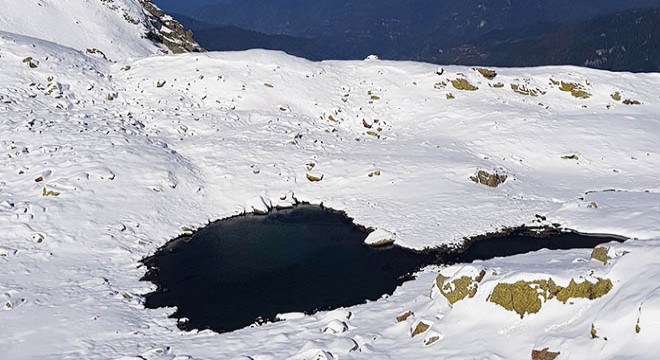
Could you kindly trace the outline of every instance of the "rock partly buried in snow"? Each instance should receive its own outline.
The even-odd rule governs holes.
[[[544,280],[518,281],[512,284],[508,283],[498,283],[488,297],[488,301],[495,303],[508,310],[516,312],[522,318],[527,314],[536,313],[540,311],[544,302],[554,298],[565,304],[569,299],[576,298],[585,298],[593,300],[608,294],[612,287],[612,282],[608,279],[597,278],[595,284],[586,280],[582,282],[578,283],[573,279],[571,279],[568,286],[564,287],[557,285],[552,279]]]
[[[396,317],[396,321],[397,323],[405,321],[409,318],[414,315],[413,312],[409,311],[407,311]]]
[[[431,326],[431,325],[424,322],[425,321],[420,320],[412,327],[410,333],[412,338],[427,331]]]
[[[306,178],[311,182],[319,182],[323,180],[324,176],[324,174],[309,172],[306,173]]]
[[[503,183],[508,179],[508,175],[500,173],[496,171],[492,174],[484,170],[478,170],[476,175],[470,177],[470,179],[476,183],[482,184],[491,187],[496,187]]]
[[[364,243],[370,246],[374,247],[378,247],[389,246],[395,243],[396,235],[386,230],[382,229],[377,229],[370,233],[364,241]]]
[[[485,68],[478,67],[473,69],[480,73],[483,77],[489,80],[490,80],[494,79],[497,75],[497,73],[496,71]]]
[[[533,350],[531,355],[531,359],[534,360],[553,360],[557,358],[560,354],[560,352],[550,352],[548,347],[545,348],[541,350]]]

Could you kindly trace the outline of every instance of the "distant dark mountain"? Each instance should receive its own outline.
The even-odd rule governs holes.
[[[325,51],[318,44],[317,40],[285,35],[270,35],[255,31],[243,29],[235,26],[223,26],[213,25],[184,16],[173,14],[185,27],[192,30],[195,38],[198,42],[203,43],[206,49],[214,51],[238,51],[252,49],[256,48],[274,50],[281,50],[295,56],[302,57],[312,60],[321,60],[333,57],[332,54]]]
[[[655,10],[629,10],[657,4],[659,0],[552,0],[475,0],[453,1],[430,0],[222,0],[222,3],[197,7],[191,6],[185,11],[198,21],[181,21],[194,32],[197,41],[208,50],[241,50],[251,48],[277,49],[314,60],[325,59],[361,59],[374,53],[385,59],[415,60],[439,63],[500,65],[505,66],[529,66],[551,64],[571,64],[618,70],[657,71],[660,58],[652,56],[658,40],[658,18]]]
[[[517,66],[529,66],[567,64],[613,70],[622,70],[639,72],[644,71],[660,72],[660,8],[631,10],[578,23],[564,24],[544,24],[504,31],[494,31],[470,44],[452,48],[426,60],[442,63],[456,63],[468,65]]]

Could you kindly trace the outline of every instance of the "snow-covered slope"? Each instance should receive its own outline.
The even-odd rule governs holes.
[[[0,0],[0,31],[10,32],[42,39],[115,60],[145,56],[167,52],[169,47],[176,51],[177,49],[200,50],[199,46],[180,29],[178,23],[173,21],[169,25],[184,35],[183,38],[171,37],[173,30],[166,27],[168,19],[158,15],[157,8],[146,0]]]
[[[377,61],[313,63],[274,52],[258,51],[151,57],[130,60],[125,57],[151,53],[151,45],[125,44],[117,48],[117,64],[71,49],[91,46],[72,35],[69,43],[56,39],[60,44],[4,32],[0,34],[0,264],[0,347],[3,357],[15,359],[186,359],[429,359],[528,359],[533,348],[562,352],[558,359],[603,358],[654,359],[659,349],[654,337],[660,329],[660,293],[654,279],[660,278],[660,209],[659,74],[610,73],[571,67],[500,69],[492,81],[471,68]],[[582,231],[619,234],[641,239],[611,246],[608,265],[590,259],[590,251],[548,251],[444,269],[429,268],[390,297],[364,305],[225,334],[179,332],[167,309],[145,310],[140,296],[153,288],[140,280],[145,270],[137,262],[187,227],[199,227],[211,220],[249,211],[289,205],[297,199],[344,210],[360,224],[377,228],[403,245],[417,248],[459,242],[465,237],[536,221],[536,214],[548,217],[544,224],[558,223]],[[547,300],[539,312],[521,317],[487,300],[498,284],[551,278],[561,287],[575,281],[609,279],[613,289],[598,299]],[[433,288],[438,272],[450,279],[478,274],[485,269],[475,296],[451,305]],[[509,176],[495,189],[469,180],[479,169]],[[27,22],[9,30],[48,38]],[[431,327],[421,334],[410,337],[419,320]],[[72,2],[71,9],[99,5],[95,2]],[[409,310],[415,315],[397,324],[395,317]],[[457,90],[452,81],[459,87],[478,86],[474,91]]]

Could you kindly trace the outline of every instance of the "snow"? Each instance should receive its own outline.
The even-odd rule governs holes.
[[[142,6],[133,0],[96,0],[92,1],[70,0],[0,0],[0,30],[51,41],[83,51],[87,49],[99,49],[113,60],[157,54],[161,50],[145,37],[151,27],[145,16]]]
[[[561,358],[652,359],[659,349],[655,335],[660,329],[660,288],[651,280],[660,277],[660,165],[659,74],[614,73],[571,67],[500,69],[492,82],[468,67],[445,66],[443,75],[436,74],[437,66],[410,62],[360,61],[314,63],[267,50],[151,57],[158,49],[140,41],[140,27],[119,27],[113,35],[90,26],[83,31],[53,30],[33,24],[54,24],[57,11],[83,14],[87,20],[120,19],[100,2],[25,1],[23,8],[5,1],[0,19],[0,126],[0,264],[0,345],[4,357],[16,359],[186,359],[315,359],[528,359],[533,348],[562,352]],[[614,259],[606,265],[589,259],[590,250],[546,251],[481,262],[467,267],[427,268],[391,295],[367,304],[302,317],[284,315],[284,321],[220,335],[207,331],[182,333],[168,316],[174,309],[145,310],[141,296],[155,287],[139,280],[146,270],[138,262],[175,236],[211,221],[245,212],[290,206],[300,200],[347,212],[357,223],[377,229],[378,241],[395,234],[398,245],[416,248],[457,243],[465,237],[534,222],[537,214],[548,217],[542,224],[556,223],[582,232],[611,233],[639,239],[610,245]],[[485,300],[497,283],[550,277],[563,286],[571,279],[610,278],[615,286],[610,293],[596,300],[577,299],[566,304],[550,299],[538,313],[521,317]],[[473,274],[482,268],[487,271],[476,295],[452,305],[432,291],[436,275]],[[468,179],[480,170],[506,172],[508,180],[494,189]],[[582,100],[558,89],[549,79],[581,83],[592,96]],[[541,89],[547,93],[533,98],[512,92],[510,83]],[[475,92],[455,90],[448,80],[464,77],[480,88]],[[616,91],[643,104],[627,106],[609,96]],[[420,320],[432,327],[426,332],[411,338],[411,327]],[[114,63],[84,52],[88,46],[103,50]],[[394,318],[409,309],[415,316],[398,324]],[[132,14],[138,11],[133,1],[117,1]],[[29,56],[39,65],[34,69],[22,61]],[[598,329],[599,339],[589,337],[592,324]],[[60,195],[43,197],[44,189]],[[576,161],[561,157],[576,154]]]

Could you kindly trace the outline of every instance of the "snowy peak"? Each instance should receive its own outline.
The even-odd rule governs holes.
[[[112,61],[172,52],[197,51],[201,50],[192,38],[192,34],[186,31],[175,21],[170,18],[146,0],[100,0],[90,1],[68,0],[33,0],[17,2],[13,0],[0,0],[0,5],[3,10],[0,14],[0,31],[4,31],[46,40],[105,58]]]

